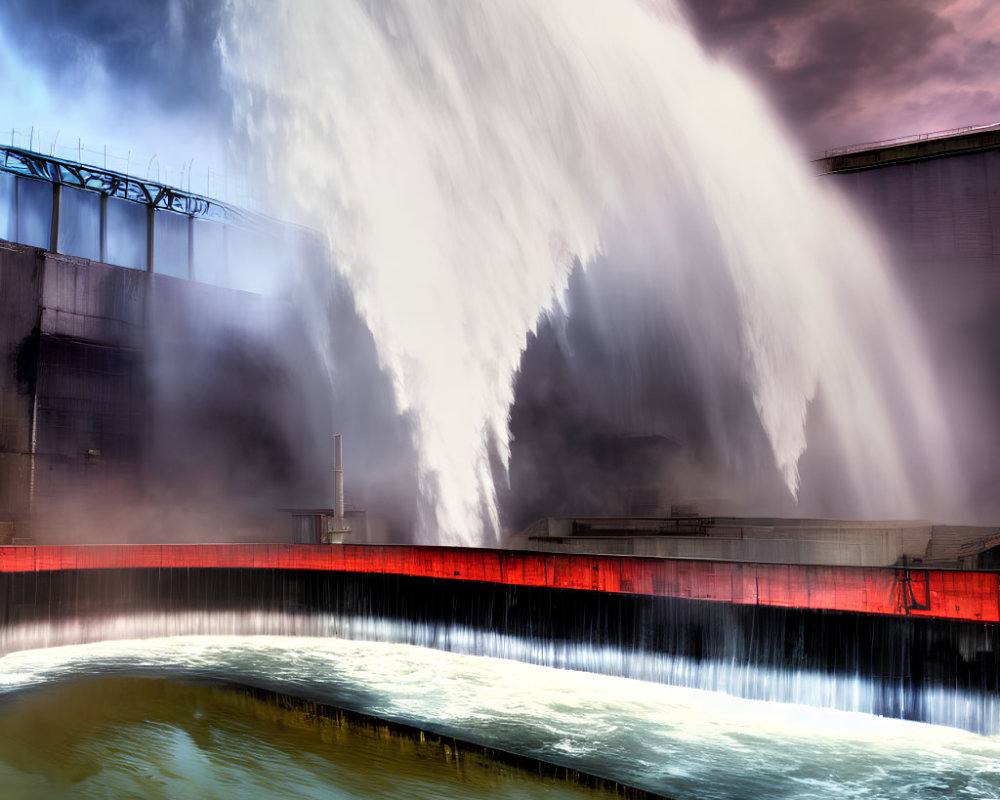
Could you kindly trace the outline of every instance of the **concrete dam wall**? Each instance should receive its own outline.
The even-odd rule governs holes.
[[[35,534],[39,541],[61,541],[72,526],[86,538],[119,541],[142,535],[165,542],[185,538],[276,538],[287,530],[274,508],[329,506],[330,433],[346,433],[349,499],[388,521],[378,530],[404,541],[416,512],[416,461],[407,420],[397,413],[390,381],[380,370],[371,337],[322,253],[264,243],[247,225],[271,225],[165,187],[133,186],[125,177],[101,173],[101,190],[68,184],[68,165],[21,153],[16,172],[0,172],[0,233],[21,243],[0,248],[0,341],[5,356],[0,374],[0,534],[9,539]],[[865,209],[892,246],[900,283],[927,328],[927,342],[945,386],[968,475],[970,522],[989,523],[1000,517],[1000,475],[994,455],[1000,443],[1000,372],[997,368],[1000,218],[1000,150],[994,132],[838,156],[817,163],[825,181],[835,182]],[[703,443],[694,410],[677,401],[689,439],[624,429],[587,398],[600,359],[588,363],[587,376],[569,374],[563,349],[586,344],[599,313],[574,295],[574,319],[561,335],[545,324],[528,340],[511,415],[510,492],[500,489],[506,527],[513,534],[543,516],[747,514],[747,509],[717,498],[704,508],[685,478]],[[108,512],[100,525],[82,531],[80,512],[98,485],[119,497],[139,497],[119,525]],[[652,396],[663,399],[672,388],[652,386]],[[763,492],[781,493],[776,474]],[[769,476],[767,459],[750,471]]]
[[[247,545],[11,547],[0,550],[0,652],[94,640],[192,634],[301,635],[397,642],[730,693],[736,696],[844,709],[944,724],[992,734],[1000,732],[1000,663],[998,659],[998,573],[764,565],[401,546]]]
[[[369,506],[365,528],[384,540],[408,535],[416,503],[415,457],[407,421],[397,413],[389,379],[379,368],[372,338],[316,234],[149,181],[17,149],[0,147],[0,541],[148,541],[281,539],[294,535],[289,516],[278,508],[321,509],[331,505],[332,433],[345,433],[348,462],[348,499],[356,515]]]
[[[304,375],[288,375],[274,340],[307,339],[287,308],[252,294],[146,272],[110,266],[20,245],[0,245],[0,349],[6,356],[0,376],[0,522],[7,538],[31,535],[41,541],[122,539],[130,526],[155,539],[228,538],[224,524],[249,538],[273,531],[276,507],[309,501],[324,489],[320,437],[309,428],[323,399],[320,388],[310,395]],[[303,346],[300,363],[304,373],[318,370],[315,356]],[[208,530],[184,513],[199,506],[208,513]],[[95,492],[100,496],[101,524],[95,522]],[[239,513],[225,513],[219,500],[230,502]]]

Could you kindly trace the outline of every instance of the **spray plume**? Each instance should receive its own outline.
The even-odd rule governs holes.
[[[487,446],[494,441],[506,462],[513,379],[527,334],[560,298],[576,260],[586,266],[599,256],[673,318],[701,363],[736,362],[789,493],[796,495],[810,403],[821,393],[859,515],[905,515],[956,495],[950,438],[917,332],[894,288],[877,245],[843,202],[818,185],[753,88],[731,69],[707,58],[673,5],[633,0],[471,2],[291,2],[280,4],[233,0],[219,44],[236,114],[278,200],[325,233],[392,378],[400,405],[415,421],[424,507],[419,535],[426,540],[461,543],[489,542],[501,529]],[[916,480],[909,454],[916,454],[921,480]]]

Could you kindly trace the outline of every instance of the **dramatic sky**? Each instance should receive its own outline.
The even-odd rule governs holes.
[[[909,134],[1000,121],[1000,3],[995,0],[688,0],[691,17],[707,45],[724,58],[740,65],[767,88],[772,101],[811,151]]]
[[[690,18],[704,41],[719,57],[738,65],[763,85],[788,125],[810,151],[859,142],[1000,120],[1000,3],[995,0],[686,0]],[[223,8],[222,0],[0,0],[0,126],[27,130],[42,126],[48,141],[61,121],[44,106],[57,104],[66,93],[79,102],[88,102],[107,127],[124,133],[139,130],[135,118],[148,103],[201,119],[226,120],[230,109],[219,87],[220,70],[213,44]],[[127,106],[121,111],[87,97],[89,86],[120,89]],[[61,141],[98,136],[89,120],[84,131],[63,129]],[[123,118],[116,124],[107,123],[109,115]]]

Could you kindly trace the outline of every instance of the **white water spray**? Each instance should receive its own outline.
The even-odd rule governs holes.
[[[502,3],[434,0],[266,3],[232,0],[230,26],[221,40],[225,64],[250,143],[284,212],[297,205],[308,222],[324,230],[393,378],[400,405],[416,421],[426,513],[422,521],[424,540],[475,543],[494,537],[500,527],[487,447],[492,440],[507,459],[507,419],[519,356],[541,312],[557,302],[575,258],[585,264],[600,252],[625,281],[639,281],[679,320],[707,364],[735,352],[785,484],[796,494],[809,403],[821,391],[844,458],[859,515],[912,515],[951,495],[954,470],[938,397],[914,331],[874,244],[839,199],[823,191],[746,80],[706,57],[671,4],[637,0],[511,0]],[[923,464],[925,483],[916,491],[902,442]]]
[[[589,642],[513,635],[446,623],[413,623],[399,619],[332,614],[295,614],[273,611],[217,611],[209,612],[155,612],[22,623],[0,629],[0,693],[44,679],[44,671],[25,662],[59,661],[61,654],[50,649],[99,642],[95,650],[144,650],[144,666],[180,664],[238,679],[287,681],[301,686],[303,664],[329,650],[350,647],[346,642],[381,642],[475,656],[481,673],[490,659],[504,659],[503,673],[517,672],[514,662],[644,681],[642,695],[658,691],[655,683],[725,694],[727,703],[736,697],[874,714],[915,712],[921,721],[996,736],[1000,725],[1000,697],[966,688],[928,685],[915,690],[900,679],[891,682],[853,674],[768,666],[729,659],[704,659],[626,648],[601,646]],[[263,637],[279,637],[280,647],[295,650],[295,657],[248,668],[225,663],[226,637],[247,637],[259,647]],[[187,647],[171,653],[157,637],[192,637],[205,637],[203,651],[195,654]],[[344,680],[342,671],[319,668],[304,671],[321,682]],[[481,680],[481,692],[507,681]],[[66,671],[94,672],[85,662]],[[416,678],[421,686],[436,669]],[[411,686],[411,696],[422,690]]]

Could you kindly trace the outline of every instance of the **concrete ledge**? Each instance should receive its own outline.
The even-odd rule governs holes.
[[[650,558],[398,545],[191,544],[166,545],[0,546],[0,575],[118,570],[287,570],[438,579],[450,582],[582,591],[597,594],[635,595],[705,601],[722,605],[759,606],[996,623],[1000,621],[1000,572],[772,564]]]
[[[919,160],[976,152],[1000,147],[1000,130],[994,129],[961,135],[947,136],[894,145],[878,147],[824,157],[813,162],[818,172],[822,174],[868,169]]]
[[[680,517],[675,518],[546,518],[538,521],[510,541],[510,546],[526,550],[586,554],[606,554],[810,565],[884,567],[922,561],[932,541],[933,526],[927,521],[882,521],[878,522],[805,519],[715,517]]]

